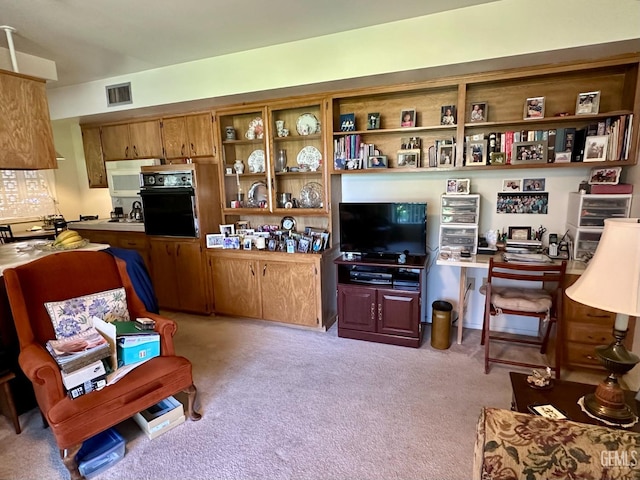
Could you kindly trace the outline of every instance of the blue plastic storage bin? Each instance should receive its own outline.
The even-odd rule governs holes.
[[[98,434],[84,442],[76,457],[79,467],[80,473],[88,479],[101,473],[116,463],[124,457],[125,453],[125,440],[113,427],[107,430]]]

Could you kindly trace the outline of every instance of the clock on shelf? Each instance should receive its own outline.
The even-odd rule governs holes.
[[[290,216],[286,216],[282,218],[281,223],[282,230],[285,230],[290,231],[295,230],[296,224],[296,222],[294,218]]]

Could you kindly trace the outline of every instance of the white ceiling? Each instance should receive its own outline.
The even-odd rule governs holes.
[[[495,0],[206,0],[0,0],[0,23],[17,29],[12,38],[17,51],[55,61],[59,80],[49,84],[53,87],[81,83],[206,58],[324,35],[491,2]],[[0,32],[0,46],[8,48],[4,32]]]

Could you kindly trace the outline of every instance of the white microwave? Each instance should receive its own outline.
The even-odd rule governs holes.
[[[147,166],[160,165],[160,159],[140,159],[134,160],[109,161],[105,162],[107,176],[108,186],[111,197],[134,197],[139,196],[140,190],[140,175],[142,166]]]

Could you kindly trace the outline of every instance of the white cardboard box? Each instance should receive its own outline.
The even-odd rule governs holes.
[[[144,411],[137,413],[133,418],[140,427],[147,435],[151,439],[152,439],[182,423],[185,421],[184,410],[183,405],[173,397],[171,396],[164,400]]]
[[[67,374],[68,373],[61,372],[63,384],[68,391],[75,387],[88,381],[90,381],[106,373],[102,360],[99,360],[77,370]]]

